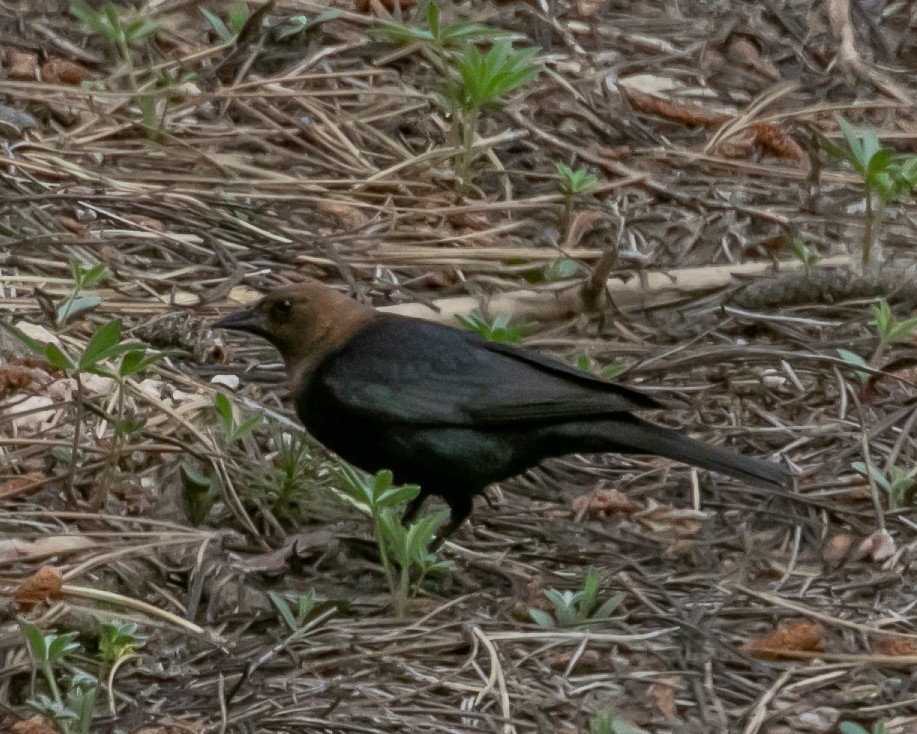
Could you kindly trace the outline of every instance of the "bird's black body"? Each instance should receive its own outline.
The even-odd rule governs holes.
[[[492,343],[458,329],[407,318],[382,315],[364,324],[321,359],[300,385],[296,397],[296,410],[310,434],[350,463],[370,472],[389,468],[398,483],[419,483],[423,493],[407,513],[413,515],[427,495],[441,495],[452,509],[451,523],[442,535],[448,535],[469,515],[473,498],[489,484],[516,475],[550,457],[579,452],[617,452],[661,455],[773,488],[788,484],[789,474],[777,465],[700,444],[675,431],[652,425],[630,415],[631,411],[661,409],[661,405],[649,397],[520,348]]]

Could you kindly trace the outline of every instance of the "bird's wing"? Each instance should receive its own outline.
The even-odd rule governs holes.
[[[391,317],[374,321],[355,334],[341,349],[329,356],[317,370],[310,389],[327,390],[343,409],[389,421],[428,425],[476,426],[560,420],[661,407],[656,401],[634,391],[598,379],[530,351],[491,343],[457,329],[411,319]]]

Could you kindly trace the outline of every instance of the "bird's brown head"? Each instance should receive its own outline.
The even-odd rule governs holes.
[[[305,283],[272,291],[251,306],[234,312],[215,323],[214,327],[250,333],[265,338],[278,350],[284,361],[294,392],[305,376],[311,373],[326,355],[347,341],[360,327],[379,316],[375,310],[327,287],[315,281]]]

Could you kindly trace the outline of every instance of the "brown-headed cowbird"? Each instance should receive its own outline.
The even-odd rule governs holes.
[[[345,460],[366,471],[391,470],[397,482],[419,484],[422,492],[406,511],[405,522],[415,516],[427,495],[440,495],[451,508],[451,520],[439,535],[446,538],[470,515],[473,498],[492,483],[514,476],[550,457],[581,452],[610,452],[658,455],[731,476],[772,490],[790,484],[791,476],[782,466],[698,443],[671,429],[656,426],[632,415],[631,411],[657,410],[665,407],[649,396],[609,382],[526,349],[488,341],[460,329],[401,316],[383,314],[315,281],[271,292],[251,307],[232,313],[216,323],[216,327],[252,333],[267,339],[280,353],[285,363],[297,412],[310,434]]]

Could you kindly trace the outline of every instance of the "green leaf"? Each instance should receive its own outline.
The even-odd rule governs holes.
[[[0,322],[0,325],[11,335],[23,344],[31,351],[44,357],[47,359],[47,348],[50,343],[40,341],[29,336],[13,325],[5,322]]]
[[[539,609],[531,608],[527,611],[530,617],[538,626],[545,628],[553,628],[555,625],[553,618],[546,612]]]
[[[845,721],[839,724],[839,731],[843,734],[871,734],[865,728],[854,722]]]
[[[286,626],[293,632],[297,631],[300,626],[297,622],[286,599],[281,595],[271,591],[268,595],[272,603]]]
[[[602,620],[609,618],[620,605],[626,597],[626,592],[619,592],[608,599],[598,607],[591,616],[593,619]]]
[[[834,116],[844,135],[847,145],[847,149],[843,155],[855,168],[860,173],[865,177],[866,166],[868,161],[865,158],[863,146],[859,139],[858,132],[846,119],[839,115]]]
[[[122,324],[120,320],[116,319],[104,324],[96,329],[79,358],[79,366],[82,370],[94,365],[100,360],[102,354],[119,343],[121,336]]]
[[[94,295],[85,295],[73,299],[69,299],[63,302],[56,312],[54,319],[57,325],[61,326],[78,314],[92,309],[98,306],[101,302],[101,297]]]
[[[439,8],[436,2],[431,1],[428,5],[427,12],[427,18],[431,36],[435,39],[440,39],[440,19]]]
[[[225,436],[231,436],[234,425],[234,421],[231,402],[227,396],[222,392],[218,392],[214,395],[213,404],[215,409],[221,421]]]
[[[33,656],[40,661],[48,661],[48,647],[46,638],[38,628],[33,624],[24,620],[19,620],[20,629],[25,637],[29,648]]]
[[[47,343],[44,349],[44,357],[51,366],[57,369],[64,370],[70,370],[75,369],[77,365],[71,357],[56,345],[52,343]]]
[[[211,11],[202,7],[198,7],[199,11],[203,14],[208,23],[222,41],[226,42],[230,41],[237,35],[230,31],[222,19]]]
[[[81,284],[82,288],[92,288],[111,277],[113,272],[104,264],[98,264],[87,270],[82,273]]]

